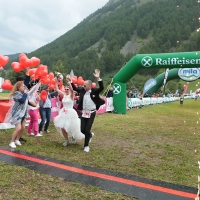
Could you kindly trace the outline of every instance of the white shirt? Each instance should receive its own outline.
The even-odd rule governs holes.
[[[52,104],[51,105],[51,101],[48,97],[48,96],[47,94],[47,98],[43,106],[43,108],[51,108]]]
[[[83,98],[83,110],[91,111],[96,110],[96,106],[94,102],[92,100],[90,96],[91,90],[88,91],[87,90]]]
[[[33,110],[38,109],[39,105],[39,102],[37,100],[38,94],[37,93],[33,93],[29,98],[29,101],[32,102],[36,103],[36,107],[35,107],[28,105],[28,110]]]

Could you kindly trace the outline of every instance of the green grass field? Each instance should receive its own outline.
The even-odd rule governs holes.
[[[64,140],[56,131],[56,130],[51,122],[50,133],[38,138],[29,136],[24,133],[23,137],[29,141],[17,148],[23,151],[43,156],[47,156],[61,160],[73,162],[79,164],[125,173],[132,174],[143,177],[177,184],[195,187],[197,186],[197,178],[200,173],[198,166],[199,154],[199,140],[200,134],[199,130],[200,116],[200,100],[184,100],[183,107],[180,107],[179,102],[147,106],[141,109],[128,111],[126,115],[107,113],[96,116],[92,131],[96,134],[90,145],[91,151],[88,153],[83,152],[83,140],[74,145],[71,144],[66,147],[61,146]],[[18,199],[18,195],[22,199],[32,199],[33,193],[36,200],[37,199],[131,199],[120,194],[103,191],[98,188],[90,186],[86,186],[32,171],[23,167],[12,166],[0,161],[1,182],[0,180],[0,199]],[[11,137],[13,129],[6,130],[0,130],[0,145],[7,147]]]
[[[200,81],[198,78],[198,80],[191,82],[180,81],[184,84],[183,85],[189,84],[188,85],[187,93],[191,93],[190,92],[191,89],[193,93],[194,92],[199,88],[200,88]]]

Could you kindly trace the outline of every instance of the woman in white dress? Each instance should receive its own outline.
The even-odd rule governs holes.
[[[70,142],[68,137],[71,136],[72,136],[72,143],[76,143],[76,140],[81,140],[86,137],[85,136],[80,130],[80,120],[78,117],[77,112],[73,109],[74,99],[74,94],[73,89],[70,83],[69,82],[69,86],[65,86],[65,92],[59,90],[58,85],[56,85],[56,90],[61,97],[63,97],[62,101],[63,107],[60,109],[59,114],[59,115],[54,118],[54,124],[59,133],[65,138],[65,143],[64,141],[63,146],[67,146]]]

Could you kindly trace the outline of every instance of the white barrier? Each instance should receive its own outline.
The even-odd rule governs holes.
[[[140,107],[147,105],[152,105],[164,103],[168,103],[176,101],[179,101],[180,99],[180,97],[155,97],[157,98],[150,97],[152,98],[149,97],[145,98],[141,98],[143,99],[137,98],[128,98],[128,106],[129,108]],[[188,96],[186,97],[183,98],[185,99],[190,99],[193,97]]]

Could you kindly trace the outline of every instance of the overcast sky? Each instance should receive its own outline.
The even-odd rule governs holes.
[[[51,42],[73,28],[84,19],[94,12],[98,9],[103,7],[109,0],[0,0],[0,54],[7,55],[24,52],[29,53],[41,47],[46,44]]]

